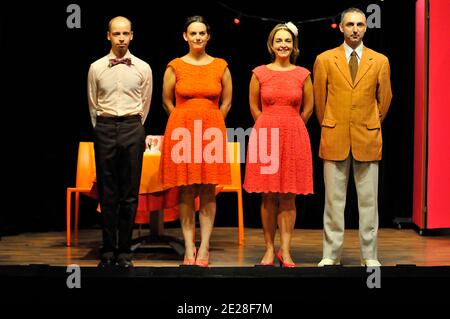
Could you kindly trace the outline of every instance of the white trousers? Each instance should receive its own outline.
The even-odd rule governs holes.
[[[352,154],[344,161],[332,161],[324,160],[325,203],[324,214],[323,253],[323,258],[329,258],[335,260],[340,260],[343,246],[345,225],[344,214],[346,202],[346,197],[350,166],[352,163],[355,184],[357,192],[359,216],[359,234],[361,257],[363,259],[377,259],[378,206],[377,198],[378,196],[378,161],[368,162],[360,162],[353,159]]]

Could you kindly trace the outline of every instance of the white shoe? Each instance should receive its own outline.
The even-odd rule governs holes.
[[[319,262],[318,267],[321,267],[335,265],[340,265],[340,262],[341,261],[328,258],[324,258]]]
[[[361,262],[361,266],[372,267],[380,267],[381,265],[381,264],[378,260],[374,259],[366,259],[368,260],[364,260]]]

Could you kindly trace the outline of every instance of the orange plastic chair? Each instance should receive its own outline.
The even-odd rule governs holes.
[[[244,245],[244,223],[242,193],[241,171],[240,160],[240,142],[228,142],[228,147],[230,159],[231,171],[231,184],[227,185],[216,185],[216,194],[223,192],[236,192],[238,201],[238,239],[239,245]]]
[[[66,245],[71,246],[71,203],[72,193],[75,193],[75,215],[74,222],[75,240],[77,239],[78,233],[78,224],[79,202],[79,193],[90,193],[96,176],[95,158],[93,142],[80,142],[78,150],[77,171],[76,176],[76,187],[67,187],[66,208]]]

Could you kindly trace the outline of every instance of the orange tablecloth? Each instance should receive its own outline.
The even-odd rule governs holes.
[[[145,224],[149,223],[150,215],[149,213],[153,211],[164,210],[164,220],[165,222],[177,220],[179,216],[177,204],[178,204],[178,188],[173,188],[165,189],[161,183],[159,173],[161,154],[159,153],[144,153],[143,163],[139,196],[139,200],[135,223],[140,224]]]

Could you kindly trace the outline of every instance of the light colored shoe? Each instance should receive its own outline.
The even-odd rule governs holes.
[[[341,261],[328,258],[324,258],[319,262],[318,267],[330,266],[335,265],[340,265],[340,262]]]
[[[381,265],[381,264],[378,260],[374,259],[366,259],[368,260],[364,260],[361,262],[361,266],[372,267],[380,267]]]

